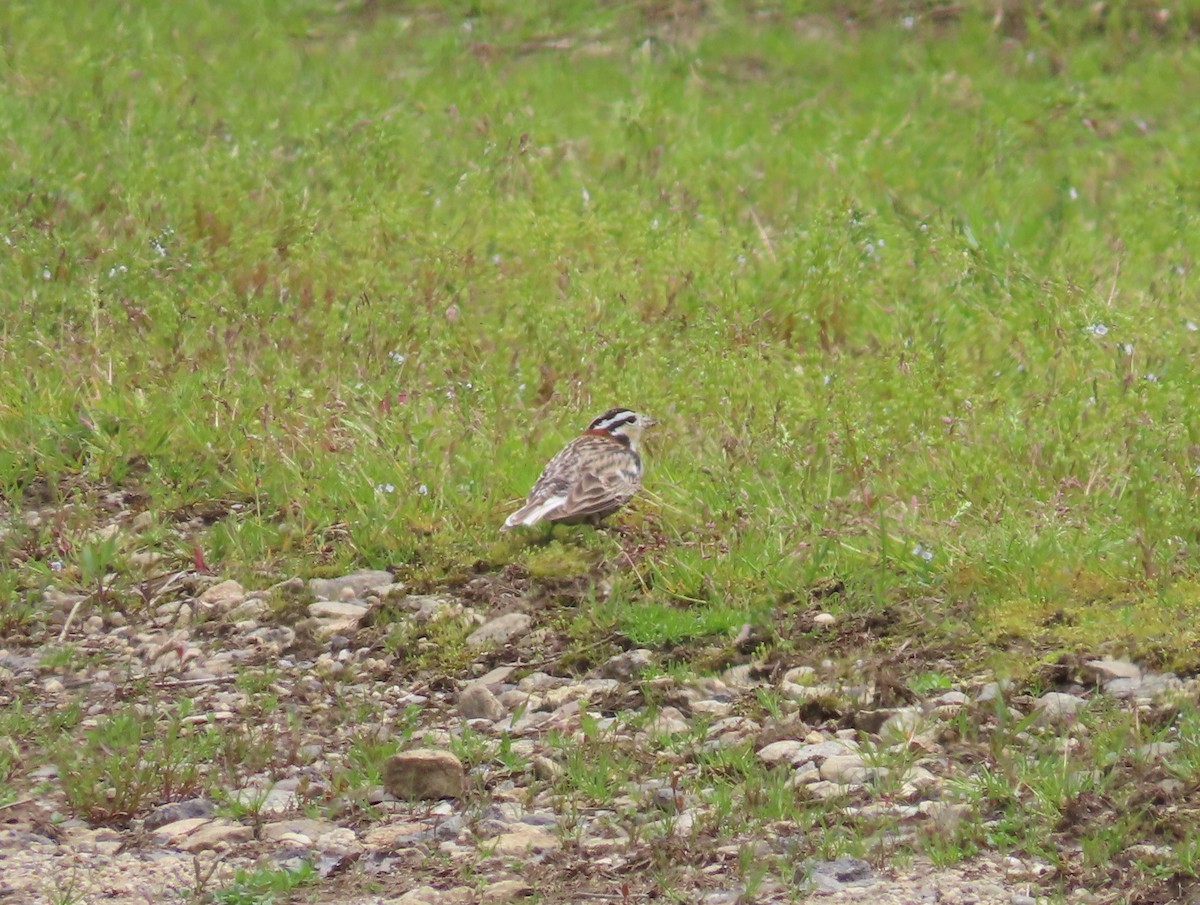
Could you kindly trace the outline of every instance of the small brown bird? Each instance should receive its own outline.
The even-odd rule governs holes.
[[[597,523],[626,504],[641,487],[642,464],[637,447],[643,431],[656,423],[652,418],[625,408],[613,408],[594,420],[583,433],[569,443],[549,461],[530,493],[525,504],[506,519],[502,530],[508,530],[519,525],[530,526],[542,521],[570,524]]]

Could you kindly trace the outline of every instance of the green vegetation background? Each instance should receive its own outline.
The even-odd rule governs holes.
[[[156,522],[111,558],[151,549],[228,574],[311,574],[393,563],[416,586],[516,562],[545,575],[611,566],[612,595],[593,616],[642,644],[725,637],[748,619],[770,625],[807,610],[811,587],[845,584],[822,608],[879,618],[939,655],[1013,668],[1013,654],[1104,650],[1193,670],[1198,663],[1196,356],[1200,307],[1193,278],[1200,233],[1200,58],[1184,5],[1070,4],[941,18],[887,4],[808,4],[778,11],[734,3],[506,4],[424,6],[312,2],[13,3],[0,8],[0,311],[0,490],[9,513],[51,506],[57,518],[4,534],[5,596],[94,573],[96,501],[115,488],[134,492]],[[495,531],[551,453],[611,404],[636,405],[664,422],[648,449],[648,491],[618,540],[581,531],[528,547]],[[171,524],[200,515],[206,527],[182,536]],[[622,566],[618,545],[639,550],[636,569]],[[9,630],[34,617],[9,603]]]

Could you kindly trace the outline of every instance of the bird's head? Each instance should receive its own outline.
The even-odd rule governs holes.
[[[588,428],[588,432],[602,432],[627,441],[631,449],[636,450],[643,431],[657,423],[653,418],[626,408],[613,408],[591,422]]]

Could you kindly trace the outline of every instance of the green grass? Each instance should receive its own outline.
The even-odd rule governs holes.
[[[282,578],[388,566],[415,592],[450,592],[480,578],[519,589],[536,620],[522,662],[582,671],[628,645],[651,646],[672,675],[714,670],[749,656],[899,671],[898,684],[924,696],[987,672],[1035,685],[1061,654],[1132,656],[1153,667],[1200,671],[1200,427],[1190,415],[1199,391],[1200,311],[1193,285],[1200,252],[1200,50],[1197,17],[1185,3],[1026,4],[937,16],[924,4],[582,4],[494,4],[291,3],[49,4],[16,0],[0,9],[0,361],[0,633],[11,648],[39,645],[42,670],[68,672],[96,655],[59,634],[42,591],[88,594],[73,629],[95,613],[144,624],[162,604],[160,578],[198,564],[259,589]],[[81,726],[78,703],[40,724],[15,694],[0,716],[13,741],[0,750],[0,802],[21,786],[30,749],[54,756],[72,810],[114,822],[197,786],[199,766],[216,763],[224,783],[288,758],[285,727],[265,744],[224,729],[123,710]],[[940,862],[986,847],[1054,853],[1042,839],[1067,818],[1093,871],[1125,840],[1155,835],[1116,782],[1137,774],[1108,730],[1150,737],[1105,713],[1080,751],[994,747],[962,794],[976,815],[921,843]],[[606,532],[583,528],[500,537],[497,528],[553,451],[612,404],[634,405],[660,419],[646,446],[646,492]],[[817,826],[816,852],[856,851],[846,825],[820,819],[775,776],[734,756],[707,794],[719,809]],[[464,642],[476,624],[458,615],[388,624],[385,610],[373,639],[398,675],[457,676],[479,655]],[[562,751],[561,798],[589,806],[625,786],[646,765],[599,734]],[[364,734],[333,783],[339,793],[373,784],[386,744]],[[470,762],[523,770],[523,760],[479,737],[457,740]],[[1196,720],[1186,715],[1172,770],[1194,783]],[[271,670],[242,673],[237,688],[272,713]],[[1171,868],[1195,875],[1196,847],[1181,845]],[[1120,820],[1089,823],[1094,798]],[[1116,769],[1082,759],[1117,753]]]
[[[276,902],[290,901],[293,891],[315,882],[318,878],[317,871],[307,863],[295,869],[261,867],[255,870],[238,870],[232,883],[212,892],[212,900],[219,905],[271,905]]]
[[[944,27],[878,15],[853,36],[818,16],[809,33],[731,6],[673,23],[636,4],[545,19],[530,9],[360,9],[315,2],[270,7],[10,5],[4,13],[7,165],[2,175],[6,321],[0,333],[0,492],[12,508],[83,502],[122,487],[165,525],[203,510],[205,525],[154,545],[180,563],[198,546],[210,567],[240,576],[257,569],[310,573],[389,563],[435,584],[478,562],[526,561],[541,576],[589,568],[590,555],[496,546],[496,525],[550,453],[600,409],[619,401],[656,413],[664,424],[647,449],[649,495],[623,521],[658,545],[614,591],[628,636],[652,645],[723,633],[834,575],[846,585],[835,610],[915,606],[913,630],[936,638],[978,635],[994,648],[1107,647],[1195,667],[1195,580],[1196,427],[1184,416],[1195,393],[1196,311],[1188,287],[1196,250],[1195,113],[1188,90],[1200,80],[1200,57],[1176,24],[1150,28],[1135,4],[1104,13],[964,17]],[[54,558],[89,591],[103,574],[128,572],[117,540],[85,541],[92,525],[77,515],[3,537],[37,586]],[[15,603],[4,620],[26,625],[32,617]]]

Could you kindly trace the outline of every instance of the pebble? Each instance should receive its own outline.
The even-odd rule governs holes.
[[[514,637],[526,633],[532,624],[532,618],[526,613],[510,613],[498,617],[489,621],[470,634],[466,640],[468,645],[474,647],[480,647],[505,644]]]
[[[1087,703],[1079,696],[1058,692],[1047,692],[1035,701],[1035,705],[1039,711],[1042,718],[1047,721],[1066,722],[1073,721],[1077,712]]]
[[[379,570],[361,570],[338,578],[326,579],[314,578],[309,581],[309,591],[319,600],[330,601],[343,600],[342,594],[348,589],[355,597],[365,597],[367,593],[393,585],[393,577],[390,572]]]
[[[383,776],[384,785],[388,792],[400,799],[423,799],[462,798],[465,786],[465,773],[462,763],[452,753],[436,749],[414,749],[391,756],[384,765]]]
[[[494,722],[503,718],[506,713],[505,707],[486,686],[478,683],[473,683],[464,688],[460,693],[457,705],[458,714],[465,720],[475,720],[480,719]]]

